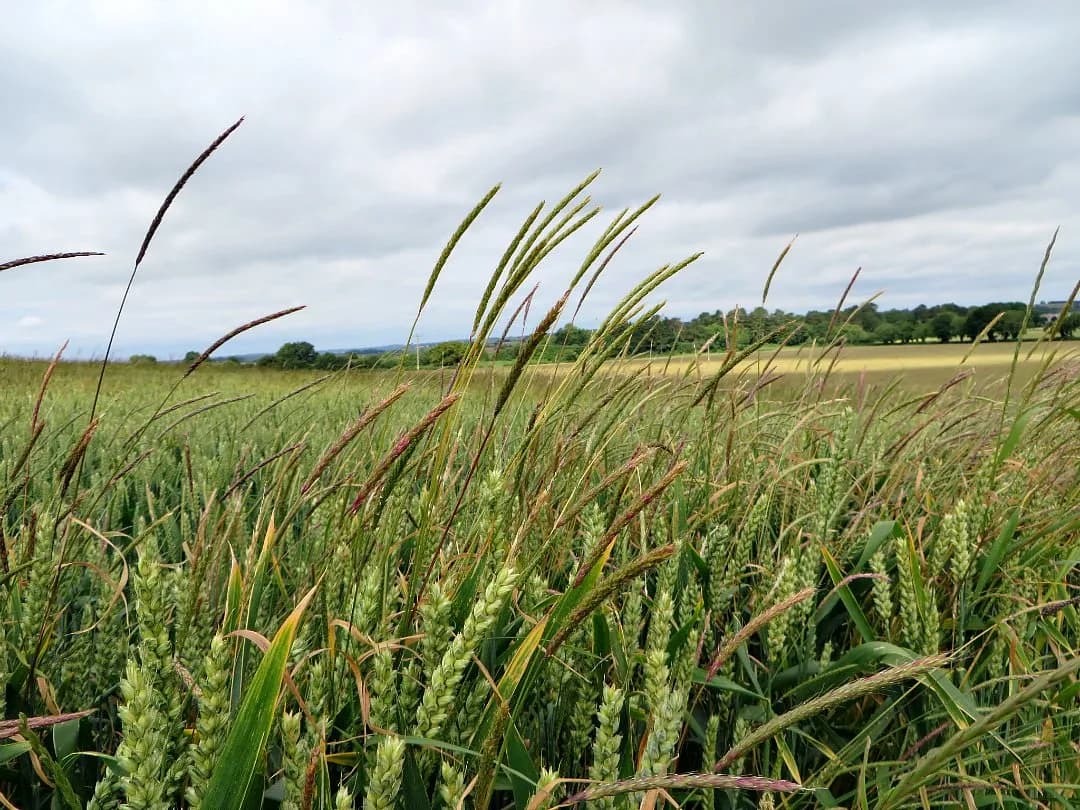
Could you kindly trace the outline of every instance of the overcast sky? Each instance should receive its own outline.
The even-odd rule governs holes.
[[[563,3],[541,2],[369,3],[21,3],[7,10],[0,34],[0,260],[55,251],[101,250],[108,256],[24,267],[0,274],[0,352],[44,355],[71,339],[70,356],[99,356],[143,233],[166,192],[195,155],[240,114],[247,120],[191,181],[169,213],[141,269],[118,335],[118,355],[145,350],[164,358],[200,348],[239,323],[286,306],[305,303],[309,309],[239,339],[230,351],[272,350],[286,340],[307,339],[324,349],[403,341],[431,267],[462,215],[497,181],[503,188],[449,264],[418,331],[424,342],[467,335],[477,295],[522,218],[542,199],[554,201],[596,167],[604,170],[592,191],[605,219],[554,254],[539,278],[542,296],[551,301],[611,214],[663,193],[578,319],[592,326],[644,273],[702,249],[706,256],[661,290],[670,315],[759,303],[763,281],[779,250],[799,235],[770,292],[769,306],[797,310],[833,305],[855,268],[863,266],[856,298],[884,290],[881,306],[1026,299],[1047,242],[1058,224],[1062,232],[1040,298],[1064,298],[1080,273],[1080,3],[842,2]]]

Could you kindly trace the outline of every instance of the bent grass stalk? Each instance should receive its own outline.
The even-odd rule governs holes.
[[[918,677],[942,666],[948,662],[948,657],[937,654],[885,670],[874,675],[847,683],[825,694],[807,701],[786,713],[775,717],[757,728],[730,748],[714,765],[714,771],[720,771],[758,745],[770,739],[782,730],[828,709],[862,696],[876,692],[898,683]]]

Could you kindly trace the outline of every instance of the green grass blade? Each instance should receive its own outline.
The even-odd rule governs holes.
[[[244,804],[245,798],[262,766],[263,755],[273,727],[289,654],[303,613],[314,593],[312,588],[281,625],[250,683],[245,690],[245,696],[222,749],[218,765],[212,776],[202,805],[223,810],[239,810]]]

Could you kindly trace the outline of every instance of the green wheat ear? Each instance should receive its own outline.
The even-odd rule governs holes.
[[[623,690],[605,684],[600,705],[597,711],[597,726],[592,755],[593,759],[589,772],[589,778],[598,783],[618,781],[619,777],[622,737],[620,733],[621,717],[625,700]],[[596,800],[598,810],[614,810],[616,801],[612,798]]]
[[[480,642],[495,622],[514,585],[517,576],[515,570],[508,567],[500,570],[484,591],[481,599],[476,602],[467,619],[461,632],[454,637],[439,663],[435,668],[427,685],[416,718],[416,736],[437,739],[450,715],[450,711],[457,697],[456,692],[471,657]]]
[[[340,787],[335,795],[335,802],[334,804],[335,810],[351,810],[354,806],[354,800],[352,795],[348,788],[344,785]]]
[[[282,803],[283,810],[298,810],[301,805],[304,788],[306,770],[309,754],[306,743],[301,734],[301,717],[299,713],[284,712],[280,725],[282,760],[282,768],[284,780],[284,797]]]
[[[405,749],[405,741],[399,737],[387,737],[379,743],[375,759],[375,763],[365,796],[365,807],[375,810],[392,810],[396,805],[399,792]]]
[[[160,710],[162,700],[146,670],[132,661],[120,686],[123,705],[117,710],[125,732],[116,754],[117,764],[124,774],[119,780],[118,786],[125,799],[124,806],[137,810],[164,810],[168,805],[165,799],[165,754],[167,750],[167,736],[165,732],[165,719]]]
[[[465,800],[466,792],[465,780],[462,772],[444,760],[441,765],[437,792],[445,808],[461,808]]]
[[[195,739],[190,749],[189,784],[185,795],[190,807],[196,810],[202,805],[202,798],[218,760],[229,727],[230,717],[230,680],[233,657],[233,644],[219,635],[214,635],[202,669],[202,688],[197,700],[198,714],[195,730]]]

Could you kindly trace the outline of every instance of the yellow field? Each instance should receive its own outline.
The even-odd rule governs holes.
[[[755,376],[767,373],[799,378],[809,373],[820,373],[831,366],[831,374],[846,380],[862,379],[871,383],[889,382],[898,377],[907,383],[917,385],[939,385],[949,380],[960,370],[970,371],[979,384],[991,384],[1002,379],[1009,373],[1016,347],[1014,343],[983,343],[973,350],[970,344],[934,344],[847,346],[839,354],[831,353],[823,357],[821,350],[804,347],[764,350],[741,362],[735,371]],[[720,369],[723,363],[723,352],[714,352],[705,358],[684,355],[670,358],[637,358],[618,364],[622,370],[646,369],[646,373],[681,375],[692,369],[691,374],[707,377]],[[1051,354],[1054,362],[1080,362],[1080,351],[1071,343],[1037,344],[1027,343],[1021,347],[1016,373],[1024,379],[1036,372]]]

